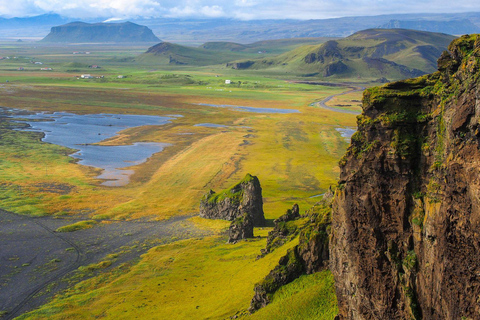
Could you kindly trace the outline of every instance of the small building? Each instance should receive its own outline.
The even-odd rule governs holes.
[[[102,68],[100,66],[96,65],[92,65],[88,67],[91,67],[89,68],[95,69]]]
[[[50,67],[44,67],[46,68],[42,68],[39,70],[44,71],[52,71],[52,68]]]
[[[25,70],[24,67],[20,67],[16,70],[20,71],[24,71]]]
[[[93,79],[94,77],[92,75],[88,74],[82,74],[80,77],[80,78],[85,79]]]
[[[38,61],[33,63],[37,65],[42,65],[43,63]]]
[[[126,76],[122,75],[118,75],[117,78],[120,79],[126,78]]]
[[[225,80],[225,84],[231,84],[231,80]]]

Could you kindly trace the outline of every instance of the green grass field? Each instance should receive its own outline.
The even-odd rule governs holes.
[[[208,189],[220,190],[240,180],[248,173],[259,177],[263,190],[266,219],[276,219],[296,202],[304,212],[316,202],[315,197],[336,183],[339,171],[338,163],[348,144],[336,129],[355,126],[355,116],[312,107],[311,103],[349,89],[341,87],[315,86],[291,82],[299,77],[272,72],[240,72],[221,65],[199,67],[177,66],[159,66],[134,59],[147,48],[92,47],[82,48],[0,44],[0,56],[12,56],[18,59],[0,60],[0,106],[36,111],[65,111],[77,113],[119,113],[161,115],[183,115],[165,126],[148,126],[128,129],[101,144],[120,145],[138,141],[165,142],[172,145],[137,167],[129,185],[122,187],[104,187],[96,177],[100,170],[79,165],[69,156],[72,150],[41,142],[39,133],[13,131],[12,124],[0,118],[0,208],[25,215],[83,215],[94,220],[144,218],[158,220],[180,215],[190,215],[197,226],[221,233],[227,226],[222,222],[206,221],[197,217],[199,201]],[[226,243],[224,234],[204,239],[192,239],[151,249],[137,264],[112,269],[107,266],[104,272],[71,288],[37,311],[24,315],[20,319],[77,319],[95,317],[130,319],[135,316],[149,319],[224,319],[247,310],[253,293],[253,286],[271,270],[294,241],[262,259],[255,259],[265,245],[268,228],[256,230],[260,238],[232,245]],[[332,319],[337,312],[331,273],[323,272],[301,278],[276,294],[271,305],[253,316],[257,319],[276,319],[283,311],[292,319]],[[287,109],[297,109],[298,113],[254,113],[199,104],[226,105]],[[330,104],[348,105],[348,109],[359,110],[360,92],[339,97]],[[95,226],[93,221],[83,225],[70,225],[61,232]],[[29,61],[41,61],[53,71],[43,71]],[[203,123],[223,124],[224,129],[194,126]],[[77,75],[86,73],[104,78],[77,79]],[[73,55],[71,51],[90,51],[91,55]],[[87,68],[93,64],[101,65],[100,69]],[[224,84],[228,78],[233,84]]]

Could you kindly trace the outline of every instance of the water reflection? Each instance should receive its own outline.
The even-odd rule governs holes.
[[[101,184],[108,186],[122,186],[128,184],[130,175],[133,174],[133,170],[120,170],[144,162],[153,154],[161,151],[170,144],[147,142],[135,143],[131,145],[111,146],[91,145],[114,136],[120,131],[128,128],[146,125],[162,125],[174,120],[170,117],[135,115],[107,114],[79,115],[61,112],[53,113],[39,113],[31,115],[17,115],[18,121],[27,123],[31,126],[30,130],[41,131],[45,133],[43,141],[79,150],[71,156],[80,160],[79,164],[100,168],[104,170],[98,178],[108,180]]]

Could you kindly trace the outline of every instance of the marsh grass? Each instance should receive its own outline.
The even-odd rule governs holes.
[[[92,228],[98,222],[94,220],[88,220],[86,221],[81,221],[68,225],[60,227],[55,230],[57,232],[72,232],[80,230]]]
[[[140,141],[165,142],[172,145],[134,168],[135,172],[127,186],[115,188],[101,186],[96,177],[100,170],[79,165],[69,156],[72,150],[41,142],[39,133],[13,131],[7,125],[0,127],[0,207],[17,213],[33,215],[57,214],[82,214],[96,220],[117,220],[138,218],[163,219],[179,215],[190,215],[194,226],[220,234],[228,227],[229,222],[207,220],[196,217],[200,199],[209,189],[220,190],[237,183],[248,172],[258,177],[263,189],[265,217],[270,220],[277,218],[296,202],[304,212],[318,200],[310,196],[319,195],[336,182],[339,171],[338,162],[348,144],[334,128],[355,126],[355,116],[311,107],[310,103],[346,89],[292,83],[284,81],[285,74],[272,71],[239,72],[222,66],[177,68],[135,64],[131,58],[147,49],[139,47],[121,51],[117,48],[100,48],[87,57],[72,56],[70,48],[40,48],[35,53],[36,59],[54,65],[54,73],[36,71],[28,61],[0,61],[0,101],[2,106],[40,111],[64,111],[82,114],[105,113],[119,113],[161,115],[179,114],[183,116],[164,126],[148,126],[126,130],[101,144],[120,145]],[[254,286],[270,272],[289,248],[296,244],[296,240],[286,244],[258,261],[256,257],[265,245],[269,228],[254,229],[257,238],[231,245],[222,236],[185,240],[151,249],[134,265],[110,266],[111,257],[82,271],[96,276],[79,283],[37,310],[20,317],[20,319],[76,319],[93,317],[159,319],[223,319],[248,309]],[[329,319],[335,314],[331,274],[321,273],[300,278],[277,293],[271,305],[258,313],[255,318],[275,319],[282,315],[282,306],[287,305],[286,312],[293,320],[297,314],[307,318]],[[287,114],[258,114],[204,106],[198,103],[274,108],[297,109],[301,113]],[[99,64],[103,69],[87,72],[106,77],[89,81],[77,80],[74,73],[66,71],[75,68],[83,71],[89,64]],[[13,45],[5,54],[33,57],[32,49]],[[215,123],[227,126],[223,128],[197,127],[198,123]],[[322,316],[304,309],[312,307],[322,310]],[[361,100],[359,93],[341,99]],[[80,228],[92,226],[95,221],[82,222]],[[226,86],[224,79],[231,79],[235,86]],[[14,70],[23,65],[28,70],[22,72]],[[128,75],[126,79],[117,79],[118,74]],[[65,227],[69,230],[77,228],[76,224]]]

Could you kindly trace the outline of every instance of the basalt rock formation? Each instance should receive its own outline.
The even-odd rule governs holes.
[[[249,218],[252,222],[252,226],[265,226],[265,221],[263,207],[262,190],[258,178],[247,173],[244,179],[237,184],[228,189],[218,193],[211,190],[202,198],[200,205],[200,216],[205,218],[214,219],[221,219],[234,221],[238,218],[242,218],[246,213],[250,216]]]
[[[273,230],[268,233],[267,242],[266,248],[261,250],[261,255],[258,256],[258,258],[262,258],[267,254],[291,240],[296,236],[297,236],[300,230],[299,225],[296,221],[300,218],[299,207],[297,204],[294,204],[292,208],[287,210],[285,214],[274,220],[274,226]]]
[[[254,227],[252,215],[247,212],[242,215],[234,220],[229,227],[229,238],[228,243],[234,243],[240,240],[254,237],[254,232],[253,234]]]
[[[310,274],[320,271],[328,266],[329,256],[328,244],[331,220],[331,212],[332,194],[327,192],[323,199],[310,209],[304,217],[300,217],[298,206],[294,205],[292,209],[275,221],[275,227],[273,231],[269,233],[267,245],[266,249],[262,250],[262,255],[257,258],[261,258],[293,237],[299,235],[299,244],[289,250],[286,255],[281,258],[278,265],[260,282],[255,285],[254,292],[254,297],[252,298],[249,310],[252,313],[270,303],[273,295],[279,288],[293,281],[303,274]]]
[[[358,119],[358,131],[352,138],[352,143],[341,163],[340,181],[333,204],[330,250],[330,267],[335,277],[340,319],[480,319],[480,178],[479,170],[480,156],[480,35],[471,35],[454,40],[438,61],[439,71],[427,76],[388,84],[382,87],[369,89],[364,93],[363,112]]]

